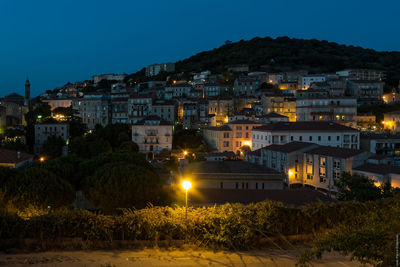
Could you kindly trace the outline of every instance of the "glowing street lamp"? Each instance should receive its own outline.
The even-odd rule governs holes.
[[[188,152],[186,150],[184,151],[183,152],[184,156],[187,156]]]
[[[188,203],[188,191],[192,186],[191,182],[187,180],[185,180],[182,182],[182,186],[186,193],[185,204],[186,202],[186,208],[185,217],[187,221],[187,217]]]
[[[39,160],[40,162],[44,162],[45,160],[45,158],[44,157],[40,157]]]

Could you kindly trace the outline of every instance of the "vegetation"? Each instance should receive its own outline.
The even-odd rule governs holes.
[[[96,129],[92,132],[83,137],[77,137],[72,139],[70,145],[70,152],[75,155],[82,157],[89,158],[96,156],[103,153],[121,150],[130,151],[138,151],[138,147],[136,148],[137,145],[131,141],[131,128],[126,124],[114,124],[112,125],[108,125],[104,127],[97,125]]]
[[[242,40],[238,42],[225,44],[218,48],[208,51],[199,53],[189,58],[176,63],[176,72],[188,72],[206,70],[210,70],[213,72],[223,72],[228,65],[247,64],[253,70],[263,69],[270,72],[285,71],[295,71],[301,69],[305,69],[315,73],[326,72],[333,72],[347,68],[360,68],[379,69],[387,71],[387,89],[397,88],[400,77],[400,52],[380,52],[370,49],[365,49],[360,47],[348,46],[326,41],[297,39],[285,37],[279,37],[275,39],[269,37],[261,38],[257,37],[247,41]]]
[[[374,183],[374,181],[363,176],[357,174],[343,173],[338,181],[336,185],[338,189],[338,199],[344,201],[362,201],[362,202],[375,200],[388,197],[393,197],[394,194],[400,190],[391,187],[390,183],[383,184],[382,186],[377,187]]]
[[[61,156],[63,152],[63,148],[66,144],[63,138],[62,137],[53,135],[54,136],[49,136],[45,142],[44,142],[41,150],[42,154],[46,156],[48,158],[54,158],[59,157]]]

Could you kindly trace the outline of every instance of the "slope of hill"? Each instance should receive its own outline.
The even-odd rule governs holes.
[[[387,84],[392,87],[397,87],[400,77],[400,52],[378,52],[372,49],[342,45],[332,42],[314,40],[294,39],[286,37],[279,37],[275,39],[269,37],[261,38],[257,37],[247,41],[241,41],[224,45],[218,48],[212,50],[199,53],[191,57],[176,63],[176,70],[179,72],[202,71],[200,70],[223,71],[228,65],[244,64],[248,64],[251,70],[258,70],[261,68],[267,71],[287,71],[303,69],[313,72],[333,72],[347,68],[357,68],[380,69],[387,71]]]

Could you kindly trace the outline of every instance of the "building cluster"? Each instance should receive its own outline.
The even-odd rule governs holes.
[[[47,92],[40,96],[41,102],[48,103],[52,110],[62,107],[71,107],[87,126],[88,130],[93,130],[96,126],[120,123],[132,125],[132,141],[138,144],[140,152],[156,154],[164,150],[172,151],[174,126],[179,123],[186,129],[193,129],[202,133],[204,142],[214,152],[202,156],[207,160],[189,168],[192,173],[197,173],[200,178],[198,188],[263,189],[278,190],[288,186],[312,187],[331,193],[337,192],[336,181],[344,171],[366,175],[378,183],[390,182],[395,186],[400,186],[400,137],[394,135],[400,131],[400,112],[396,111],[385,114],[382,127],[392,134],[380,134],[359,130],[375,128],[376,117],[371,114],[357,114],[357,108],[363,105],[397,103],[400,99],[396,91],[383,95],[385,72],[367,69],[348,69],[333,73],[311,74],[306,71],[271,73],[260,71],[249,72],[248,65],[229,66],[229,75],[204,70],[184,76],[175,72],[175,63],[152,64],[145,69],[146,82],[139,82],[124,74],[106,74],[93,76],[91,80],[68,84],[56,90]],[[31,105],[28,89],[27,96],[10,95],[0,100],[0,123],[6,125],[23,125],[23,114]],[[35,152],[39,154],[41,146],[49,136],[60,136],[68,144],[69,128],[67,123],[60,122],[52,124],[38,123],[35,127]],[[172,75],[165,80],[155,80],[161,74]],[[227,159],[242,160],[234,163],[228,163]],[[111,86],[106,90],[98,90],[101,86]]]

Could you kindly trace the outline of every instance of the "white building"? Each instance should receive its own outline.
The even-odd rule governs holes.
[[[301,87],[299,88],[304,90],[309,88],[312,83],[325,82],[326,80],[326,75],[324,74],[315,74],[313,75],[304,75],[299,77],[298,85]]]
[[[136,143],[139,147],[139,151],[143,153],[160,153],[163,149],[172,150],[173,128],[173,124],[162,119],[158,116],[152,115],[146,117],[132,126],[132,141]]]
[[[284,144],[295,141],[315,143],[321,145],[346,148],[359,149],[360,140],[359,142],[360,133],[356,129],[331,122],[276,122],[278,123],[269,124],[254,128],[252,132],[252,151],[272,144]]]

